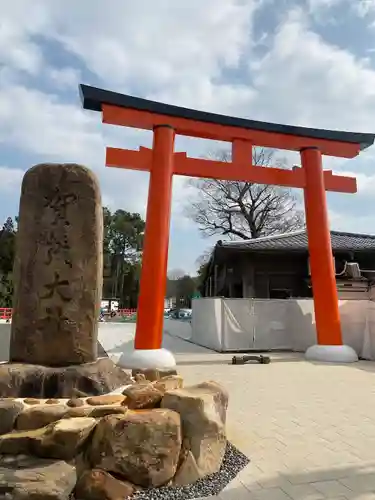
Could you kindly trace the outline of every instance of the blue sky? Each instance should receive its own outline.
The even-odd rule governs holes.
[[[193,108],[269,121],[316,127],[368,132],[375,132],[375,0],[178,0],[140,0],[136,2],[88,0],[18,0],[14,2],[3,2],[0,29],[0,222],[17,213],[22,175],[27,168],[39,162],[80,162],[97,172],[102,190],[103,204],[145,214],[148,176],[142,173],[104,168],[105,145],[132,148],[151,144],[151,133],[101,125],[99,114],[81,110],[77,84],[82,83]],[[375,233],[375,147],[352,161],[325,158],[325,167],[357,175],[359,191],[356,195],[333,194],[328,196],[331,228],[341,230]],[[197,258],[219,238],[203,239],[194,223],[185,217],[184,209],[195,194],[186,185],[186,179],[175,177],[169,267],[194,272]],[[198,156],[222,146],[211,142],[178,138],[177,149]],[[298,156],[290,155],[291,163],[298,162]]]

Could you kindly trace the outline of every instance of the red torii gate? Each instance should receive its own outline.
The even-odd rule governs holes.
[[[141,147],[138,151],[110,148],[106,149],[106,166],[149,171],[150,177],[136,333],[133,354],[122,361],[130,368],[169,367],[174,364],[174,357],[162,348],[164,302],[167,267],[173,174],[198,177],[251,182],[299,188],[304,189],[304,195],[317,335],[317,345],[308,349],[306,356],[310,359],[329,361],[354,361],[358,359],[353,349],[342,344],[342,338],[325,191],[356,193],[356,178],[335,175],[322,169],[322,155],[352,158],[374,143],[375,134],[355,133],[323,130],[275,124],[231,117],[174,106],[107,91],[80,84],[80,92],[84,109],[102,112],[103,123],[153,130],[153,149]],[[200,138],[230,142],[232,146],[232,163],[186,157],[186,153],[174,153],[175,134]],[[302,168],[284,169],[255,166],[251,164],[253,146],[300,151]]]

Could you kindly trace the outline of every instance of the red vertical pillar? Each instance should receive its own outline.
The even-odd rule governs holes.
[[[342,345],[342,339],[335,273],[333,262],[324,179],[321,152],[316,148],[308,148],[301,151],[301,159],[306,181],[304,192],[306,220],[311,271],[312,284],[317,335],[317,344],[322,345]]]
[[[140,286],[135,343],[135,349],[161,349],[162,340],[167,267],[172,193],[173,164],[175,132],[169,125],[155,126],[153,142],[153,157],[150,175],[147,210]]]

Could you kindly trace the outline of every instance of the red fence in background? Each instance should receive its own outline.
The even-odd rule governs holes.
[[[0,308],[0,319],[7,320],[7,319],[11,319],[12,315],[12,308]]]
[[[137,310],[138,309],[119,309],[118,312],[119,315],[124,316],[130,316],[136,314]]]

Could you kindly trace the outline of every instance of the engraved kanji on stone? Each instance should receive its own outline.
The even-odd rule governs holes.
[[[68,326],[70,322],[70,318],[65,315],[61,306],[54,306],[50,307],[46,307],[45,311],[47,315],[40,319],[40,328],[48,328],[52,327],[52,331],[55,331],[56,333],[60,333],[64,331],[64,327]]]
[[[62,193],[60,188],[57,185],[52,192],[52,196],[45,198],[44,208],[51,208],[54,212],[54,218],[52,222],[53,225],[57,225],[58,221],[63,221],[66,225],[70,225],[66,219],[67,215],[67,209],[70,204],[77,201],[78,197],[75,193]]]
[[[71,248],[68,239],[67,235],[59,237],[55,231],[49,231],[43,236],[42,241],[47,247],[47,256],[45,262],[46,265],[51,265],[54,256],[62,254],[64,261],[71,269],[72,263],[68,253]]]
[[[70,282],[66,279],[61,279],[59,273],[55,271],[54,274],[54,278],[53,282],[45,284],[44,286],[47,290],[44,296],[40,296],[41,299],[51,299],[57,293],[61,299],[65,302],[72,300],[72,292],[70,288]]]

